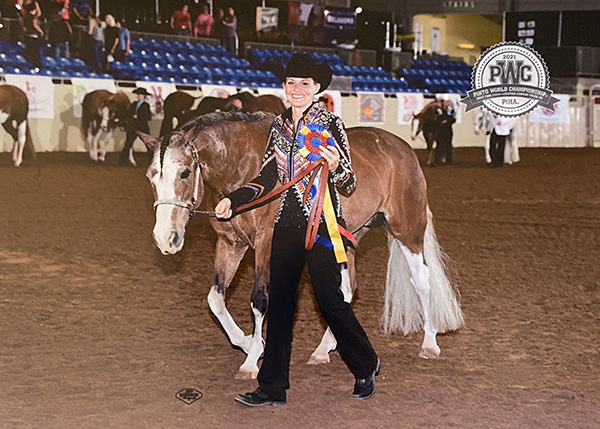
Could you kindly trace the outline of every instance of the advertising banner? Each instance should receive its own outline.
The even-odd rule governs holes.
[[[51,77],[47,76],[21,75],[7,74],[5,77],[6,83],[17,87],[24,91],[29,101],[29,107],[28,118],[54,119],[54,85]]]

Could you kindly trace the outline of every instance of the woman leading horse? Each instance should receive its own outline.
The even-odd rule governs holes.
[[[280,200],[271,246],[269,306],[266,343],[263,364],[258,375],[259,387],[252,392],[236,396],[235,400],[249,406],[284,405],[289,384],[289,367],[293,322],[300,280],[305,264],[308,265],[315,294],[321,312],[337,341],[340,353],[355,377],[353,397],[363,399],[371,397],[375,390],[375,375],[379,366],[379,360],[364,330],[356,318],[341,289],[343,271],[347,270],[346,239],[352,237],[346,231],[338,191],[348,195],[355,190],[355,175],[351,167],[349,147],[344,125],[340,118],[314,102],[315,94],[325,90],[331,81],[332,72],[327,64],[318,64],[307,54],[295,54],[289,61],[285,73],[284,90],[291,107],[275,119],[270,131],[262,168],[258,176],[220,201],[215,208],[216,216],[223,219],[231,218],[234,210],[266,195],[274,188],[277,182],[288,183],[301,176],[322,157],[322,168],[314,170],[310,178],[308,174],[284,192]]]

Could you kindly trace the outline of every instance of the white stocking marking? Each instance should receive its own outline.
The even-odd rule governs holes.
[[[226,308],[224,297],[218,291],[217,286],[213,286],[210,291],[208,297],[208,301],[210,309],[220,322],[223,328],[228,336],[231,343],[241,348],[246,353],[248,353],[250,348],[250,340],[244,335],[243,331],[239,328]]]
[[[413,254],[407,247],[401,244],[400,246],[408,264],[411,274],[411,280],[419,297],[421,304],[424,323],[423,325],[425,334],[420,355],[426,358],[430,357],[437,358],[441,352],[436,342],[437,331],[433,326],[430,314],[430,296],[429,273],[429,269],[424,263],[423,256],[421,253],[417,254]]]
[[[262,338],[262,328],[265,314],[255,308],[253,304],[251,304],[252,311],[255,319],[255,326],[253,334],[249,339],[250,343],[249,350],[245,361],[240,368],[236,378],[249,379],[256,379],[258,372],[258,367],[257,363],[264,350]]]

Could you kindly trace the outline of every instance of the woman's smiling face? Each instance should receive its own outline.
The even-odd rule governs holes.
[[[306,108],[313,102],[315,94],[319,91],[320,85],[311,78],[287,77],[283,84],[287,100],[288,100],[293,107],[300,108]]]

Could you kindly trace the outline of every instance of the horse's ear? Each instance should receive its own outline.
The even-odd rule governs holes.
[[[140,131],[135,130],[138,136],[142,141],[148,149],[154,152],[160,145],[160,141],[150,135]]]

